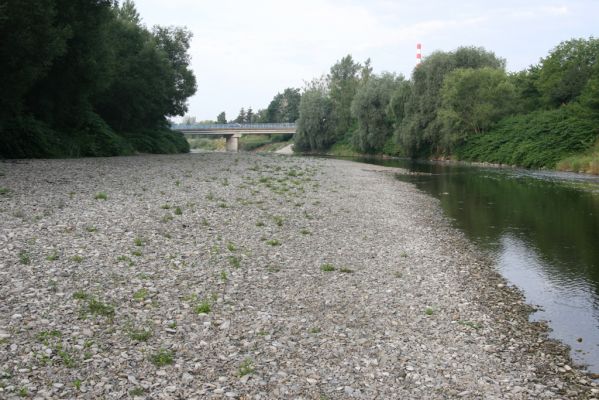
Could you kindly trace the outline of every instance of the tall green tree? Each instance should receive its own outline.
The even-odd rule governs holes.
[[[502,118],[513,113],[516,95],[516,90],[504,71],[496,68],[485,67],[480,69],[463,68],[457,69],[446,75],[440,94],[441,98],[441,106],[437,115],[441,128],[441,144],[449,154],[455,146],[460,144],[472,135],[480,135],[487,131]]]
[[[224,111],[220,113],[219,113],[217,117],[217,123],[222,124],[226,124],[227,122],[226,115]]]
[[[291,123],[296,121],[299,117],[299,106],[301,97],[300,90],[295,88],[286,88],[283,92],[276,95],[270,103],[266,110],[266,122],[279,123]]]
[[[556,107],[574,100],[581,94],[593,72],[593,68],[599,61],[599,40],[592,37],[588,39],[574,39],[560,43],[547,57],[541,60],[539,77],[537,85],[546,104],[551,107]]]
[[[333,117],[333,101],[328,95],[325,88],[312,86],[305,90],[301,98],[299,110],[300,114],[298,119],[296,132],[294,136],[294,151],[321,151],[327,149],[336,141],[335,128],[336,121]]]
[[[389,106],[391,99],[403,80],[403,76],[399,77],[393,74],[386,73],[379,76],[373,75],[359,87],[351,105],[352,116],[357,119],[357,126],[353,136],[353,144],[359,151],[367,153],[381,152],[386,141],[392,136],[393,130],[393,116],[389,111]]]
[[[56,59],[67,52],[67,40],[74,35],[72,30],[63,23],[59,25],[57,5],[55,0],[41,0],[29,5],[20,0],[4,0],[0,4],[0,68],[0,121],[28,112],[24,105],[27,95],[37,82],[46,77]]]
[[[333,106],[333,117],[335,121],[334,132],[335,141],[339,140],[344,137],[350,137],[355,121],[351,113],[351,103],[358,88],[360,82],[362,67],[360,63],[354,61],[351,55],[347,55],[333,65],[327,77],[329,93]]]
[[[166,115],[183,115],[187,110],[187,99],[196,92],[197,88],[196,83],[196,79],[190,67],[191,59],[188,52],[193,34],[185,28],[177,27],[167,27],[155,26],[153,29],[153,35],[155,39],[157,48],[165,54],[171,70],[169,85],[170,102],[171,106]]]
[[[245,108],[242,107],[237,117],[234,121],[234,122],[239,123],[245,123],[246,121],[246,113]]]
[[[143,26],[132,1],[125,1],[120,7],[114,0],[41,0],[36,3],[5,0],[0,3],[0,55],[3,61],[0,66],[0,136],[0,156],[13,157],[112,155],[141,151],[184,151],[189,148],[181,134],[170,133],[166,116],[184,115],[187,97],[195,92],[195,78],[189,67],[189,32],[181,28],[155,28],[152,33]]]
[[[437,115],[441,102],[440,91],[446,75],[457,68],[478,68],[487,67],[505,69],[505,60],[499,58],[493,53],[482,48],[472,47],[461,47],[452,52],[435,52],[429,56],[413,71],[411,95],[405,105],[405,112],[406,116],[398,126],[396,133],[407,154],[414,156],[421,155],[428,155],[432,153],[442,153],[444,148],[441,144],[440,132],[442,127]]]

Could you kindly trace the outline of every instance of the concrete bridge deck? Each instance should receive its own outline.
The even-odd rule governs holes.
[[[231,123],[229,124],[175,124],[171,126],[171,129],[182,133],[187,136],[200,136],[204,135],[213,136],[221,136],[226,138],[226,147],[227,151],[238,152],[238,139],[244,135],[260,135],[283,134],[294,134],[296,131],[296,123],[267,123],[247,124]]]

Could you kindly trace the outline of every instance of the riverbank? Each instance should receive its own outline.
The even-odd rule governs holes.
[[[515,290],[507,286],[488,261],[444,217],[437,201],[378,167],[337,160],[255,154],[203,153],[173,156],[146,156],[98,159],[20,161],[0,164],[1,209],[0,250],[0,397],[16,398],[21,394],[42,398],[75,397],[220,398],[224,396],[242,398],[591,398],[597,390],[586,376],[570,364],[565,347],[546,339],[544,325],[528,323],[529,308]]]

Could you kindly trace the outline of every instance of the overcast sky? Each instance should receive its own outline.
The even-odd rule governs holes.
[[[392,0],[294,0],[213,1],[191,0],[135,0],[144,23],[149,27],[157,24],[187,26],[194,34],[191,47],[192,66],[198,82],[198,91],[189,101],[189,114],[201,120],[215,118],[220,111],[226,111],[227,118],[236,118],[240,108],[250,106],[255,110],[267,107],[274,95],[288,87],[303,87],[304,82],[326,73],[335,62],[348,53],[361,62],[370,57],[375,72],[387,71],[399,73],[409,77],[415,64],[416,43],[422,43],[424,57],[435,50],[449,51],[465,45],[482,46],[506,59],[508,71],[517,71],[537,62],[562,40],[599,35],[599,0],[462,1]]]

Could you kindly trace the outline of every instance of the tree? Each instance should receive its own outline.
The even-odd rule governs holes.
[[[57,58],[65,54],[67,50],[67,41],[73,34],[67,26],[57,24],[57,6],[55,0],[41,0],[36,2],[34,6],[19,0],[8,0],[0,3],[0,57],[0,94],[0,121],[27,111],[24,107],[25,98],[34,85],[46,77]]]
[[[244,108],[242,107],[237,117],[234,121],[234,122],[239,123],[245,123],[246,119],[246,113]]]
[[[286,88],[283,92],[276,95],[270,103],[266,110],[266,122],[281,123],[291,123],[296,121],[299,117],[299,106],[301,98],[300,90],[293,88]]]
[[[452,52],[435,52],[429,56],[413,71],[412,80],[411,95],[405,105],[405,117],[396,129],[396,133],[407,154],[414,156],[443,152],[443,147],[440,140],[441,125],[437,115],[441,102],[440,91],[446,75],[457,68],[478,68],[487,67],[505,69],[505,60],[496,57],[494,53],[475,47],[462,47]]]
[[[441,128],[441,143],[448,152],[457,144],[461,143],[472,135],[479,135],[487,131],[502,118],[513,113],[514,101],[516,97],[516,90],[504,71],[496,68],[485,67],[480,69],[463,68],[455,70],[446,75],[440,94],[441,98],[441,106],[437,115]]]
[[[362,66],[358,63],[354,61],[351,55],[347,55],[332,66],[327,77],[330,96],[333,105],[334,131],[335,141],[349,135],[354,123],[350,110],[352,101],[360,82],[360,74],[362,70]]]
[[[546,104],[553,108],[574,100],[581,94],[593,72],[593,68],[599,61],[599,40],[592,37],[587,40],[583,39],[574,39],[560,43],[547,57],[541,60],[539,77],[537,85]]]
[[[333,102],[327,94],[322,88],[313,87],[307,89],[302,95],[299,109],[300,113],[294,138],[294,151],[312,151],[316,150],[320,151],[326,149],[335,142],[335,122],[332,117],[333,113]]]
[[[139,14],[132,0],[125,0],[119,8],[117,3],[116,7],[117,17],[122,20],[131,22],[133,24],[138,25],[142,22]]]
[[[245,122],[248,123],[252,123],[254,119],[255,115],[254,114],[251,106],[249,106],[245,118]]]
[[[187,110],[187,98],[193,95],[197,91],[196,79],[192,71],[189,67],[191,62],[190,56],[188,52],[192,35],[190,31],[184,28],[176,27],[167,27],[155,26],[153,29],[153,35],[155,39],[157,48],[164,52],[172,70],[169,85],[171,109],[167,111],[167,115],[183,115]]]
[[[195,116],[187,115],[183,117],[182,122],[184,124],[188,125],[192,125],[197,123],[196,117]]]
[[[359,151],[368,153],[382,151],[384,145],[387,139],[392,135],[393,129],[393,118],[388,111],[389,104],[393,95],[403,80],[403,76],[398,77],[393,74],[386,73],[380,76],[370,76],[369,79],[360,86],[351,104],[351,109],[352,115],[357,121],[357,127],[353,136],[353,144]]]
[[[222,124],[226,124],[227,122],[226,115],[224,111],[220,113],[219,113],[217,117],[217,123]]]
[[[185,151],[189,147],[183,137],[168,130],[167,116],[185,115],[186,99],[195,92],[195,78],[189,67],[189,32],[181,28],[157,28],[151,33],[143,25],[132,1],[125,1],[120,8],[114,0],[41,0],[34,3],[5,0],[0,4],[0,55],[3,61],[0,66],[0,133],[3,139],[0,143],[0,156],[9,157],[74,156],[112,155],[130,153],[135,150],[151,152]]]

